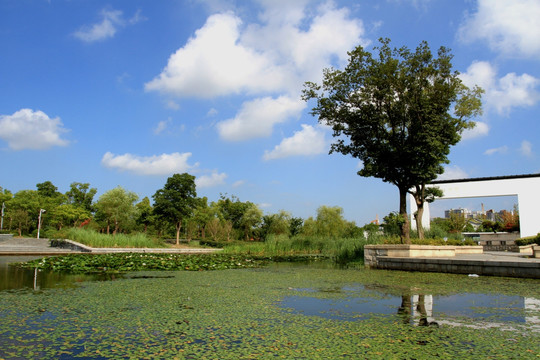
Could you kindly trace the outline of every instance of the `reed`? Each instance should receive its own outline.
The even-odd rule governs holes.
[[[118,234],[112,235],[102,234],[92,230],[72,228],[67,231],[67,238],[91,247],[100,248],[162,248],[167,246],[160,241],[152,239],[141,233],[137,233],[128,235],[124,234]]]
[[[224,248],[224,252],[229,253],[238,253],[262,256],[280,256],[303,255],[322,255],[331,258],[338,263],[343,263],[363,259],[363,250],[365,245],[372,242],[363,238],[330,238],[319,236],[307,236],[301,235],[290,237],[283,235],[272,235],[264,242],[236,244]]]

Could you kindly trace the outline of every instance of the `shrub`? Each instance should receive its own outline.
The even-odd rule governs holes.
[[[519,246],[523,246],[533,244],[540,244],[540,232],[538,235],[524,238],[517,239],[515,242],[515,244]]]

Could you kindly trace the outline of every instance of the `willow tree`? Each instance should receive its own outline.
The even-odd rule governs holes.
[[[421,42],[414,52],[405,47],[391,48],[389,39],[380,39],[380,45],[373,49],[379,54],[373,55],[360,46],[349,53],[349,62],[344,70],[324,69],[322,84],[307,82],[303,94],[304,100],[314,99],[316,103],[311,112],[319,121],[332,127],[335,140],[329,152],[337,152],[357,158],[363,162],[363,167],[357,174],[366,177],[376,177],[396,186],[399,191],[399,213],[404,219],[401,229],[402,242],[410,243],[410,225],[407,214],[406,201],[407,193],[411,193],[419,204],[423,204],[426,194],[426,185],[443,173],[443,164],[449,163],[448,156],[450,147],[458,143],[464,130],[475,126],[471,119],[480,114],[482,89],[476,87],[469,89],[461,82],[458,71],[452,71],[452,56],[448,48],[442,47],[438,50],[437,57],[433,56],[427,42]],[[421,224],[421,216],[417,216],[417,224]]]

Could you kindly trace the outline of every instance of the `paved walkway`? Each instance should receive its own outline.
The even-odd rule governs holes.
[[[0,255],[55,255],[79,253],[112,253],[133,252],[156,253],[209,253],[221,250],[220,249],[200,248],[157,248],[153,249],[147,248],[92,248],[79,244],[79,249],[69,249],[50,247],[48,239],[4,237],[0,237]]]

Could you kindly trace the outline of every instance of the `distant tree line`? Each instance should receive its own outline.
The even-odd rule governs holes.
[[[59,192],[57,187],[50,181],[37,184],[35,190],[23,190],[13,193],[0,187],[0,205],[4,203],[3,231],[23,235],[36,237],[40,210],[45,210],[41,217],[41,237],[60,237],[66,228],[75,227],[86,227],[102,233],[110,234],[142,232],[163,239],[175,239],[178,244],[181,239],[189,241],[195,239],[220,242],[237,240],[252,241],[263,241],[270,235],[296,236],[301,234],[311,236],[338,237],[361,237],[366,229],[346,220],[340,207],[321,206],[317,211],[316,216],[303,219],[283,210],[273,214],[265,214],[254,202],[242,201],[234,195],[223,194],[215,201],[209,201],[207,197],[198,197],[195,184],[195,176],[186,173],[175,174],[168,178],[166,184],[152,196],[152,201],[147,197],[139,199],[138,195],[119,186],[104,193],[96,200],[97,189],[92,187],[87,183],[73,182],[66,193]]]

